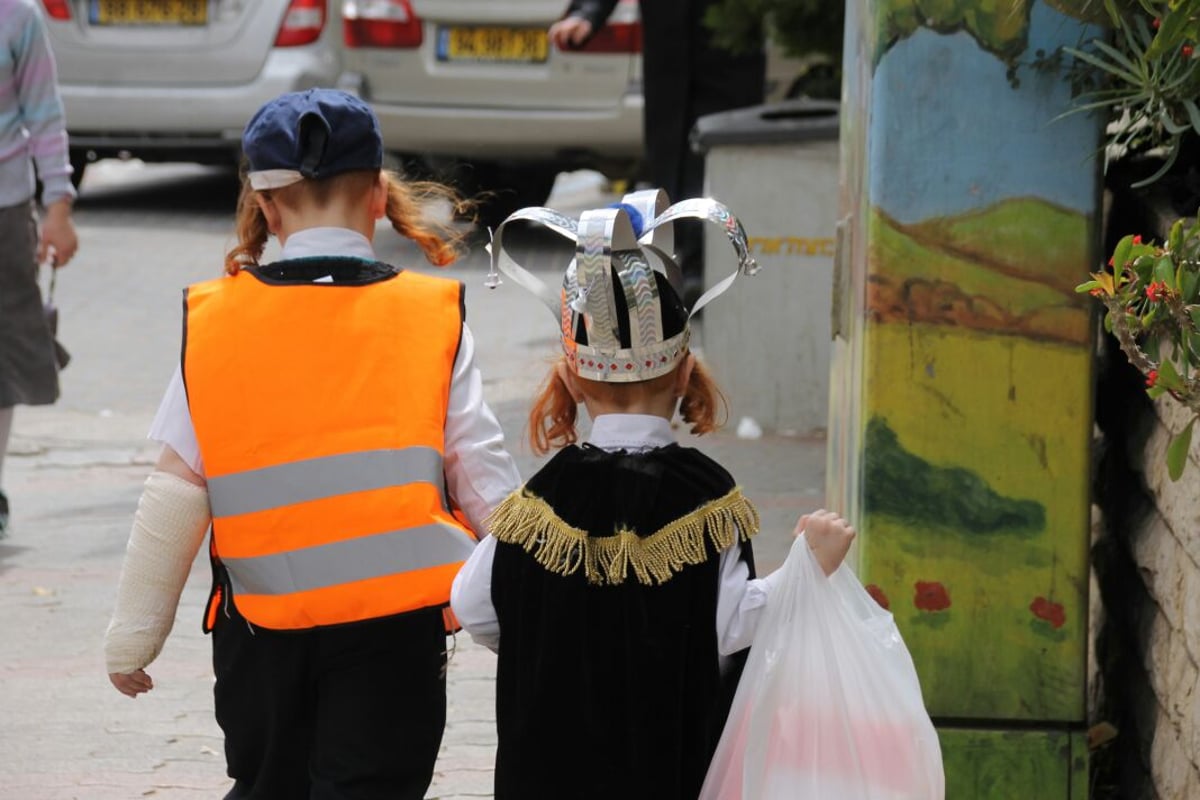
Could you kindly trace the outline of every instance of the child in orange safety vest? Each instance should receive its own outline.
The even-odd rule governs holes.
[[[183,354],[149,434],[165,446],[138,504],[105,647],[109,677],[117,690],[133,698],[154,687],[146,671],[169,633],[189,567],[210,525],[214,583],[204,627],[213,633],[216,717],[223,730],[232,798],[423,798],[431,779],[445,721],[446,613],[452,578],[473,549],[482,521],[520,481],[495,417],[483,400],[471,333],[465,325],[462,284],[380,263],[371,247],[376,220],[386,217],[436,265],[449,264],[457,255],[453,230],[424,217],[424,200],[458,201],[451,190],[433,183],[405,183],[383,169],[379,123],[366,103],[340,91],[316,89],[282,96],[266,104],[249,122],[242,143],[248,166],[237,214],[238,242],[226,259],[225,276],[186,289]],[[259,263],[269,234],[280,240],[281,260]]]

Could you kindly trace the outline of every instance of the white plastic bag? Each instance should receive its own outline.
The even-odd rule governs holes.
[[[938,736],[925,709],[914,665],[889,612],[878,606],[845,563],[827,579],[802,534],[794,542],[760,623],[724,730],[708,772],[699,800],[944,800],[944,776]]]

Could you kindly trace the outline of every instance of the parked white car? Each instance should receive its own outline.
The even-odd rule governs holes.
[[[466,192],[497,191],[484,218],[502,218],[507,209],[544,202],[560,170],[590,166],[612,175],[630,175],[642,152],[641,28],[636,0],[621,0],[608,25],[583,50],[560,51],[548,41],[547,30],[566,8],[566,0],[507,0],[498,3],[475,0],[346,0],[342,5],[347,83],[371,103],[380,119],[386,147],[454,179]]]
[[[115,0],[42,0],[58,66],[76,181],[90,159],[126,155],[153,161],[195,161],[205,163],[235,163],[239,156],[241,135],[246,122],[263,103],[281,93],[319,86],[334,86],[341,74],[341,12],[339,0]]]

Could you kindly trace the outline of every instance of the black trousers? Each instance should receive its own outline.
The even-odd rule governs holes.
[[[349,625],[296,632],[252,628],[229,601],[220,611],[213,632],[216,718],[224,733],[228,773],[236,782],[225,800],[423,800],[430,783],[445,724],[446,707],[444,622],[439,608]]]

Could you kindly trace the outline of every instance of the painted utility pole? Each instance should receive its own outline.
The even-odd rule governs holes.
[[[1098,263],[1100,121],[1079,113],[1056,119],[1071,107],[1070,86],[1058,71],[1037,69],[1032,62],[1101,34],[1084,19],[1085,0],[847,0],[839,242],[836,263],[828,492],[831,508],[849,509],[861,532],[857,558],[861,580],[894,613],[916,662],[927,704],[942,737],[949,800],[1082,800],[1088,796],[1085,725],[1090,445],[1092,426],[1092,327],[1088,304],[1073,289]]]

